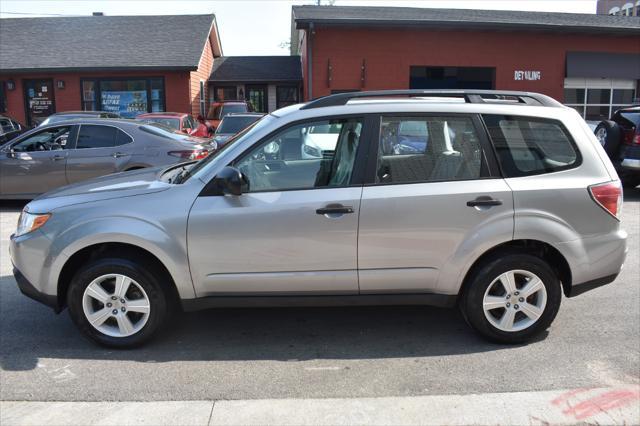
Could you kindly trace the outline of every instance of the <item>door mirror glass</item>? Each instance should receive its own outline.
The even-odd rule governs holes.
[[[239,196],[241,195],[246,184],[245,178],[237,168],[231,167],[225,167],[214,177],[205,190],[208,194],[215,195],[232,195]]]

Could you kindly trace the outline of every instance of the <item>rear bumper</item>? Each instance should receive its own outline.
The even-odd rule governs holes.
[[[18,287],[23,294],[32,299],[52,308],[57,313],[61,312],[57,297],[52,295],[48,295],[38,290],[18,269],[14,267],[13,272]]]
[[[567,297],[574,297],[599,287],[612,283],[617,278],[618,274],[614,274],[589,281],[575,285],[571,286],[568,290],[566,294]]]

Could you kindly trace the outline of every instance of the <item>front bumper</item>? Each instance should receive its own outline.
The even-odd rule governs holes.
[[[13,274],[17,283],[18,287],[23,294],[32,299],[52,308],[58,314],[61,310],[60,305],[56,296],[45,294],[38,290],[15,266],[13,269]]]

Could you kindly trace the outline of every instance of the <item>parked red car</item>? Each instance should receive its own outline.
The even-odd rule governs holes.
[[[147,122],[163,124],[165,126],[184,133],[190,134],[192,130],[197,128],[197,123],[191,115],[186,113],[170,112],[156,112],[154,113],[145,113],[137,115],[136,119]]]
[[[212,103],[207,115],[207,123],[214,131],[219,125],[219,124],[223,117],[231,113],[242,113],[251,112],[250,105],[246,101],[240,100],[235,100],[233,101],[220,101]]]

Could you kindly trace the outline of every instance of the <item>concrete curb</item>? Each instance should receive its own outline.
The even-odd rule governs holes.
[[[572,390],[461,395],[340,399],[300,399],[221,401],[110,402],[43,402],[9,401],[0,402],[0,422],[3,426],[22,425],[182,425],[386,425],[394,424],[413,425],[533,425],[612,424],[629,425],[640,424],[640,385],[629,385],[610,388],[576,389]]]

